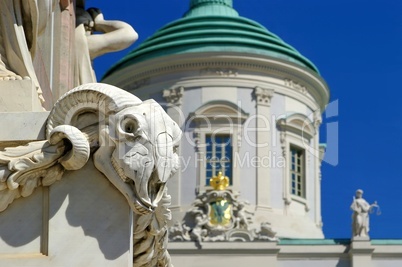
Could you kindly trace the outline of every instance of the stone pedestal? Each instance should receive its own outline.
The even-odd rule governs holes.
[[[38,140],[45,140],[45,125],[49,112],[45,111],[40,112],[13,112],[1,113],[0,123],[3,127],[0,127],[0,141],[1,139],[0,147],[4,145],[1,144],[5,141]]]
[[[368,237],[361,237],[363,238],[354,237],[350,246],[349,254],[351,258],[351,267],[369,267],[373,266],[372,263],[372,254],[374,250]]]
[[[0,112],[16,112],[31,111],[35,112],[39,111],[43,111],[42,107],[37,90],[33,82],[29,79],[24,79],[22,80],[10,80],[6,81],[4,80],[0,81]]]
[[[58,266],[132,266],[132,215],[126,200],[102,174],[94,168],[91,159],[84,168],[78,171],[68,172],[63,176],[62,180],[49,187],[39,187],[31,197],[18,199],[0,215],[0,266],[41,266],[45,267]]]

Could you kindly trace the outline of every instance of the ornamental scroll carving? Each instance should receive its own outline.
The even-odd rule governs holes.
[[[186,213],[182,222],[176,222],[169,230],[169,237],[171,241],[194,241],[197,247],[201,248],[203,242],[230,241],[239,241],[243,242],[260,241],[272,241],[277,240],[276,233],[272,230],[271,226],[268,222],[262,223],[259,227],[255,223],[254,213],[248,210],[249,203],[238,199],[239,195],[232,192],[226,188],[228,184],[229,179],[220,173],[210,180],[213,190],[198,195],[192,206]]]
[[[285,86],[289,87],[298,91],[303,94],[307,95],[308,93],[307,88],[303,85],[299,83],[289,79],[285,79],[284,82]]]
[[[200,75],[210,75],[215,76],[230,77],[234,77],[238,76],[238,71],[237,69],[225,68],[206,68],[200,70]]]
[[[68,92],[59,99],[49,115],[46,127],[46,140],[31,142],[24,146],[6,148],[0,152],[0,211],[5,210],[16,198],[29,196],[38,186],[50,186],[62,177],[65,170],[77,170],[83,167],[92,155],[95,166],[123,195],[134,212],[134,266],[171,266],[169,254],[166,250],[167,234],[167,221],[171,216],[168,207],[171,197],[167,194],[166,181],[178,170],[179,162],[176,150],[182,132],[177,125],[154,100],[142,101],[133,95],[114,86],[93,83],[80,86]]]

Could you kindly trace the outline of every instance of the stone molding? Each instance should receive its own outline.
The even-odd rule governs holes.
[[[361,266],[378,266],[377,260],[389,260],[391,266],[398,266],[402,258],[402,244],[377,245],[375,240],[360,242],[353,241],[346,239],[337,240],[329,239],[305,240],[290,240],[271,242],[227,242],[223,247],[221,242],[204,242],[201,251],[193,244],[189,242],[170,242],[168,248],[174,259],[177,256],[191,255],[194,257],[204,255],[206,250],[215,256],[226,255],[225,261],[233,260],[232,263],[239,260],[237,256],[244,257],[244,252],[255,257],[273,256],[274,260],[271,266],[282,265],[285,260],[300,260],[300,266],[309,266],[310,261],[321,266],[320,263],[321,259],[324,267],[328,260],[338,259],[344,261],[347,267],[348,265],[356,267]],[[227,264],[226,266],[234,266]]]
[[[218,58],[214,58],[215,53],[205,53],[196,57],[192,58],[188,55],[180,55],[170,56],[171,60],[166,60],[163,62],[169,62],[169,65],[151,60],[137,64],[134,72],[131,65],[123,69],[118,71],[111,76],[105,78],[105,82],[115,84],[125,88],[129,88],[131,84],[135,81],[153,77],[186,71],[194,71],[203,72],[203,70],[213,70],[214,76],[221,77],[230,74],[232,78],[240,78],[241,74],[249,71],[264,72],[269,72],[275,77],[283,77],[284,85],[286,87],[285,80],[292,81],[293,90],[308,97],[315,99],[323,111],[329,99],[329,92],[326,84],[319,76],[289,62],[284,62],[280,60],[267,58],[242,57],[237,54],[229,54],[226,59]],[[296,87],[305,88],[307,93],[301,93]],[[131,77],[124,79],[122,77]],[[208,71],[211,75],[213,73]]]

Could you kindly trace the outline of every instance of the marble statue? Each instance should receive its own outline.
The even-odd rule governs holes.
[[[101,11],[96,8],[90,8],[85,10],[83,4],[76,7],[76,21],[75,40],[77,49],[76,50],[75,75],[76,79],[75,84],[78,85],[86,83],[96,82],[96,78],[92,66],[92,60],[106,53],[117,51],[127,48],[138,39],[138,36],[134,29],[128,24],[122,21],[110,20],[105,20]],[[101,34],[93,34],[96,32]]]
[[[30,196],[36,187],[51,185],[61,178],[66,170],[77,170],[83,167],[92,155],[95,166],[123,195],[134,212],[134,266],[171,266],[169,254],[166,250],[167,234],[167,221],[171,216],[169,211],[170,197],[167,193],[166,182],[178,169],[179,161],[176,151],[182,131],[177,125],[154,100],[142,101],[133,95],[114,86],[103,84],[86,84],[69,91],[56,102],[47,120],[46,131],[47,140],[31,142],[23,146],[7,148],[0,152],[0,211],[4,210],[17,198]]]
[[[251,215],[253,215],[253,213],[248,211],[246,208],[246,204],[250,204],[248,202],[244,201],[239,201],[237,207],[237,213],[235,225],[237,225],[234,227],[241,229],[249,229],[250,214]]]
[[[28,79],[32,80],[37,89],[40,100],[43,102],[42,93],[35,72],[33,62],[36,52],[36,46],[38,37],[42,34],[53,10],[57,0],[28,0],[24,1],[16,0],[2,0],[0,3],[0,80],[17,80]]]
[[[376,202],[370,205],[363,197],[363,191],[360,189],[358,189],[355,194],[355,196],[351,205],[351,208],[353,212],[352,217],[352,230],[353,238],[369,238],[368,233],[370,229],[369,226],[369,214],[373,207],[378,207]]]

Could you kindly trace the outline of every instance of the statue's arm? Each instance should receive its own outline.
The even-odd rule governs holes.
[[[126,23],[121,21],[111,20],[104,20],[103,14],[97,9],[93,8],[88,10],[88,11],[94,19],[94,30],[98,32],[102,32],[104,34],[94,34],[87,36],[88,40],[88,44],[91,60],[106,53],[117,51],[124,49],[128,47],[138,39],[138,35],[134,29],[130,25]]]

